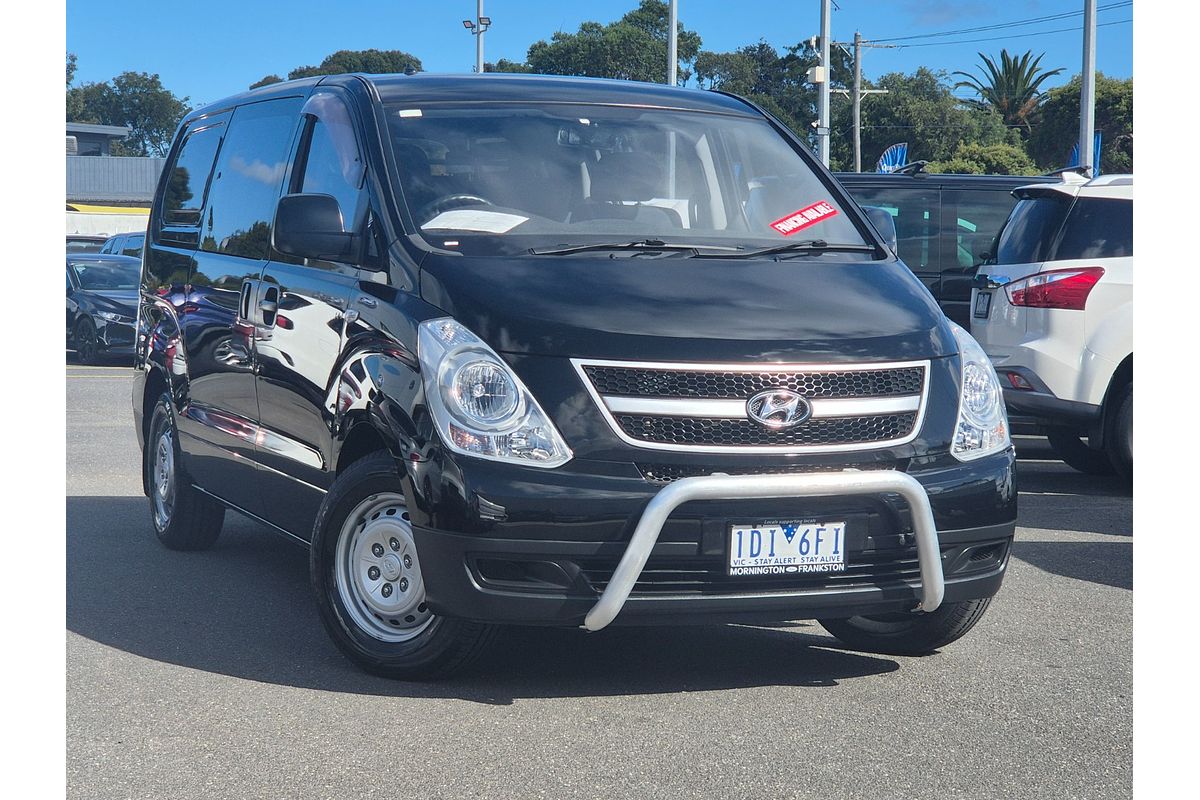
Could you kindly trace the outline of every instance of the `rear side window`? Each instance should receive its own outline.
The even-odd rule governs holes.
[[[1055,256],[1057,260],[1109,258],[1133,255],[1132,230],[1132,201],[1115,199],[1081,198],[1076,201],[1067,217]]]
[[[271,225],[284,176],[301,102],[299,98],[286,98],[241,106],[234,112],[213,180],[205,218],[201,227],[201,249],[256,259],[265,257],[269,246]]]
[[[122,242],[121,247],[120,254],[135,257],[139,257],[142,251],[144,242],[144,235],[129,236]]]
[[[1000,234],[994,259],[995,264],[1023,264],[1050,260],[1053,246],[1071,203],[1071,197],[1055,193],[1051,195],[1031,197],[1019,200]]]
[[[940,208],[939,192],[935,189],[925,189],[917,190],[863,187],[852,189],[852,194],[861,205],[882,207],[893,216],[897,232],[899,256],[911,270],[935,270],[939,268],[937,255]]]
[[[170,171],[163,199],[163,221],[170,225],[196,225],[199,221],[204,202],[205,191],[225,126],[217,124],[195,130],[187,136]]]

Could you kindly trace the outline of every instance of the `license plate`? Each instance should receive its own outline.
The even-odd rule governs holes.
[[[991,292],[979,292],[976,296],[973,314],[975,318],[985,319],[989,316],[992,297]]]
[[[773,520],[752,524],[731,525],[728,570],[730,576],[781,575],[799,573],[833,573],[845,571],[846,566],[845,555],[846,521],[777,521]]]

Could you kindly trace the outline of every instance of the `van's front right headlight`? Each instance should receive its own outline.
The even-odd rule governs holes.
[[[513,371],[488,345],[459,323],[448,317],[421,322],[418,335],[418,353],[427,401],[444,443],[453,451],[481,458],[547,468],[560,466],[570,460],[572,454],[554,425]]]
[[[1004,450],[1011,444],[1008,421],[1001,388],[991,361],[976,340],[958,324],[950,323],[959,347],[961,370],[961,384],[959,408],[950,452],[961,461],[969,461]]]

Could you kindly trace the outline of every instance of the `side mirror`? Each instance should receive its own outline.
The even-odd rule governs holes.
[[[330,194],[291,194],[281,197],[278,202],[274,228],[274,246],[279,252],[297,257],[324,260],[345,261],[353,251],[354,235],[344,231],[341,211],[337,200]]]
[[[861,206],[868,218],[893,253],[898,251],[898,236],[893,215],[887,210],[881,206]]]

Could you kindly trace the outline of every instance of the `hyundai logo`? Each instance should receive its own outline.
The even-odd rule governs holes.
[[[808,420],[813,412],[808,400],[798,393],[785,389],[772,389],[760,392],[751,397],[746,404],[746,410],[749,418],[768,428],[779,430],[790,428]]]

